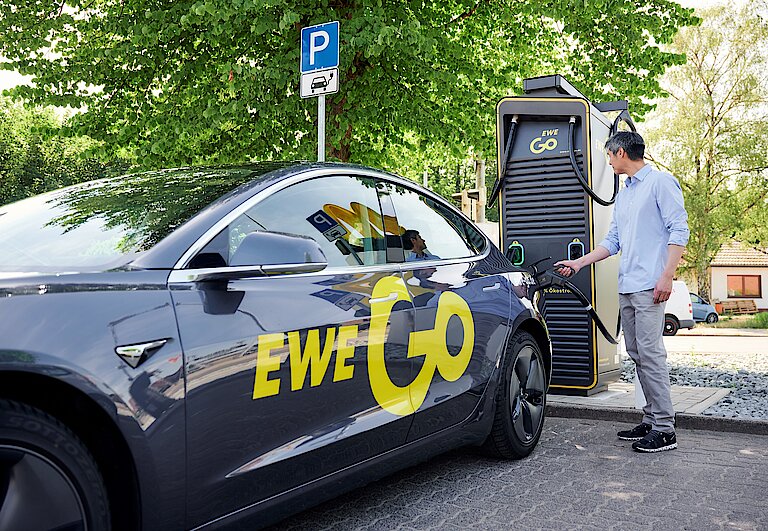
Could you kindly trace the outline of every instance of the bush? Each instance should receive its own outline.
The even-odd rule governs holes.
[[[764,329],[768,328],[768,312],[762,312],[754,315],[721,315],[719,321],[713,324],[699,323],[698,326],[717,328],[741,328]]]
[[[84,137],[68,137],[61,134],[63,122],[52,109],[29,109],[0,96],[0,206],[34,195],[65,186],[124,172],[129,165],[122,161],[106,163],[87,155],[97,145],[97,141]]]
[[[745,323],[745,327],[750,328],[768,328],[768,312],[760,312],[752,317],[752,318]]]

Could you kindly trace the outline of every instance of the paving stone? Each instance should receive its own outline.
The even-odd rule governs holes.
[[[688,430],[678,430],[679,450],[648,455],[631,451],[631,443],[617,441],[614,432],[629,425],[618,422],[547,417],[539,446],[529,458],[519,461],[490,460],[469,449],[456,451],[399,473],[300,514],[275,526],[272,531],[312,529],[354,530],[390,530],[543,529],[595,529],[768,530],[766,506],[768,483],[768,436]]]

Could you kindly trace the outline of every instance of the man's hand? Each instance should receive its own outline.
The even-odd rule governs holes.
[[[654,294],[653,303],[662,303],[667,301],[671,295],[673,283],[673,278],[663,275],[657,282],[654,289]]]
[[[563,260],[555,263],[554,265],[558,273],[565,277],[569,277],[578,273],[582,266],[578,260]]]

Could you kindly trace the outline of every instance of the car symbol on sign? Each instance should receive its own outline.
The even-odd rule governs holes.
[[[311,88],[313,92],[317,89],[321,89],[326,88],[329,86],[330,81],[333,77],[333,72],[331,72],[329,78],[328,76],[327,80],[325,76],[320,76],[313,78],[310,88]]]

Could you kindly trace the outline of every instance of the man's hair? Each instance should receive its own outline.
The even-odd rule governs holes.
[[[413,250],[413,245],[412,238],[415,238],[419,233],[417,230],[409,229],[404,232],[401,238],[403,243],[404,250]]]
[[[641,135],[635,132],[623,131],[615,134],[606,141],[605,148],[614,154],[621,148],[625,151],[629,159],[634,160],[642,160],[644,156],[645,144]]]

